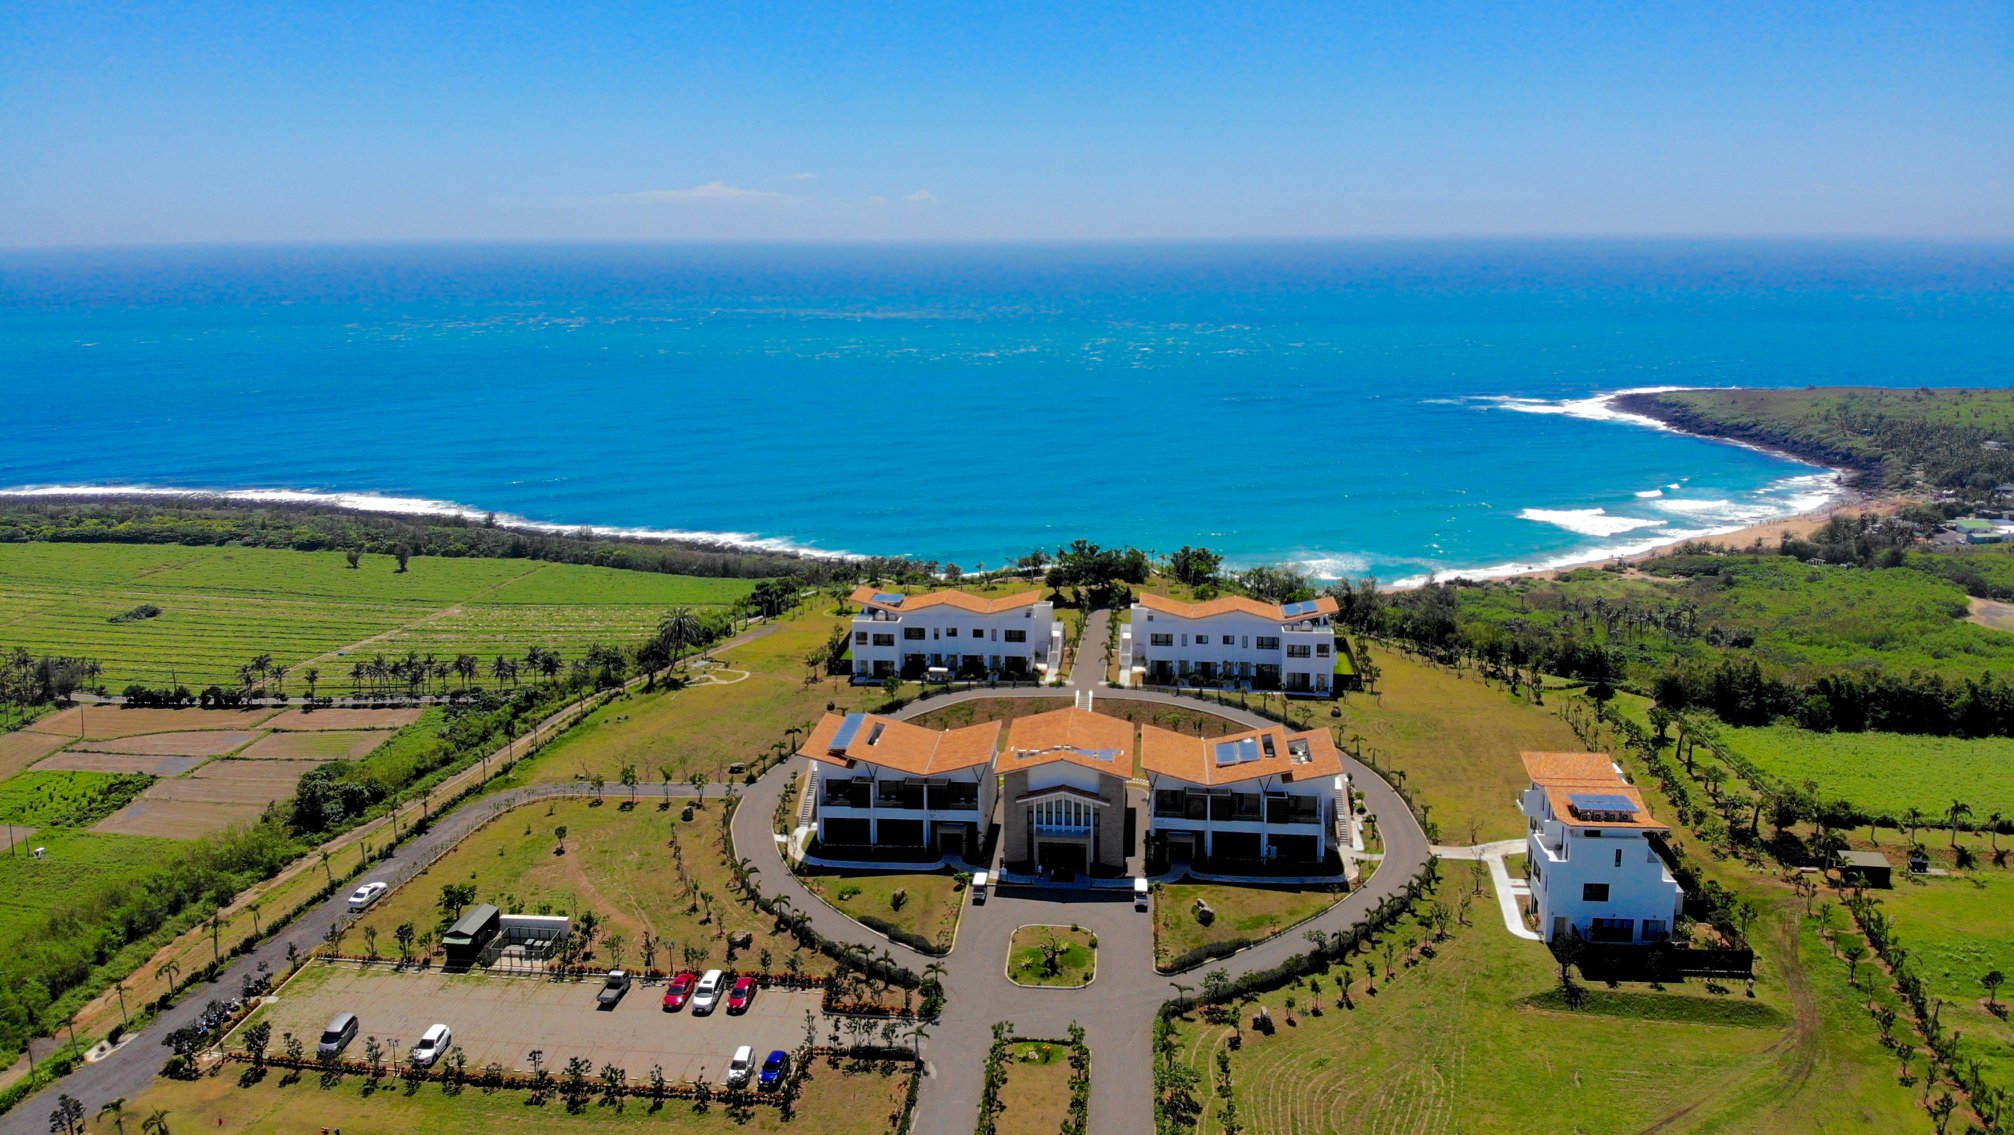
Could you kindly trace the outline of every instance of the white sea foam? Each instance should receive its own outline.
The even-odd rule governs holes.
[[[1580,534],[1594,536],[1609,536],[1641,528],[1658,526],[1665,522],[1657,519],[1611,515],[1601,508],[1555,510],[1528,508],[1518,514],[1521,518],[1554,525]]]
[[[587,528],[597,535],[629,538],[671,540],[731,546],[756,551],[777,552],[824,558],[841,557],[849,553],[809,547],[784,539],[743,533],[570,524],[544,522],[447,501],[391,496],[366,492],[339,493],[284,489],[199,490],[139,485],[43,485],[0,489],[0,496],[37,497],[114,497],[215,498],[237,502],[322,505],[373,513],[409,516],[451,516],[480,522],[492,516],[500,526],[569,535]]]
[[[1662,497],[1664,490],[1660,489],[1651,489],[1647,490],[1637,491],[1634,495],[1640,499],[1645,499]]]
[[[1316,578],[1328,580],[1341,579],[1347,576],[1364,574],[1370,570],[1371,562],[1366,556],[1348,553],[1311,553],[1302,558],[1289,559],[1289,564],[1303,568]]]
[[[1663,393],[1698,388],[1681,386],[1650,386],[1625,389],[1585,398],[1556,400],[1508,396],[1489,396],[1470,399],[1471,403],[1486,407],[1526,413],[1568,416],[1588,420],[1624,423],[1672,432],[1670,427],[1657,419],[1616,409],[1612,403],[1623,395]]]

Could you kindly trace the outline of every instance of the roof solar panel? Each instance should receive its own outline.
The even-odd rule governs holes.
[[[1640,810],[1638,805],[1628,797],[1618,794],[1585,794],[1575,793],[1568,796],[1570,804],[1578,811],[1585,812],[1615,813],[1633,815]]]
[[[867,715],[859,713],[846,715],[830,746],[831,751],[844,751],[854,740],[865,721]]]
[[[1315,611],[1318,606],[1318,601],[1310,600],[1286,604],[1283,608],[1284,614],[1288,617],[1298,617]]]

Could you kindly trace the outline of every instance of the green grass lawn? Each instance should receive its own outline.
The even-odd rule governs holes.
[[[574,656],[592,642],[629,646],[647,635],[668,606],[731,604],[747,594],[753,583],[519,560],[415,557],[402,575],[388,556],[368,556],[352,571],[341,553],[242,548],[101,544],[26,543],[0,545],[0,620],[10,642],[37,651],[88,656],[104,664],[104,684],[115,690],[129,682],[232,685],[238,667],[263,652],[288,667],[371,639],[364,653],[475,654],[487,662],[499,653],[518,658],[534,643]],[[316,664],[322,673],[319,693],[346,693],[351,659],[328,658]],[[145,603],[162,609],[157,617],[116,624],[107,619]]]
[[[2014,1024],[1986,1010],[1986,992],[1979,979],[1992,969],[2014,977],[2014,869],[1997,868],[1983,855],[1980,869],[1944,877],[1913,878],[1898,870],[1894,889],[1869,891],[1895,923],[1902,943],[1912,953],[1931,992],[1947,1002],[1939,1017],[1943,1025],[1963,1032],[1960,1044],[1962,1057],[1981,1060],[1988,1082],[2014,1091]],[[2005,985],[1999,993],[2003,1005],[2013,995]],[[1842,911],[1834,921],[1844,925],[1846,918]]]
[[[1069,1115],[1071,1069],[1069,1062],[1069,1048],[1064,1044],[1030,1041],[1008,1045],[1006,1078],[999,1095],[1001,1112],[996,1121],[996,1135],[1057,1135]]]
[[[1543,945],[1509,937],[1489,911],[1416,964],[1399,963],[1388,980],[1378,951],[1350,961],[1351,1009],[1338,1005],[1341,968],[1260,997],[1278,1027],[1270,1037],[1245,1026],[1242,1048],[1230,1053],[1239,1118],[1252,1135],[1327,1130],[1622,1133],[1649,1130],[1739,1132],[1821,1131],[1928,1132],[1930,1127],[1879,1052],[1859,1010],[1823,999],[1844,974],[1797,972],[1796,985],[1818,989],[1794,994],[1772,956],[1751,1003],[1737,987],[1718,995],[1697,984],[1596,991],[1593,1011],[1571,1012],[1544,1007],[1542,997],[1556,987],[1556,969]],[[1234,1027],[1191,1018],[1178,1023],[1176,1057],[1199,1072],[1207,1115],[1200,1132],[1221,1134],[1214,1059]],[[1377,958],[1377,993],[1367,991],[1361,963]],[[1408,924],[1401,935],[1424,940],[1425,929]]]
[[[289,1085],[278,1068],[252,1087],[238,1086],[242,1065],[226,1065],[224,1074],[188,1082],[159,1079],[142,1095],[126,1103],[127,1131],[138,1132],[140,1118],[162,1108],[172,1132],[259,1133],[263,1135],[313,1135],[338,1127],[351,1132],[430,1132],[442,1135],[488,1135],[493,1132],[584,1134],[606,1130],[667,1132],[677,1135],[726,1135],[731,1132],[815,1132],[819,1135],[884,1135],[899,1121],[908,1090],[908,1072],[834,1069],[815,1061],[798,1102],[795,1122],[786,1122],[777,1108],[758,1105],[743,1115],[717,1103],[701,1114],[689,1101],[671,1101],[654,1111],[647,1100],[630,1099],[619,1110],[593,1102],[580,1114],[570,1114],[556,1094],[541,1105],[528,1104],[524,1090],[488,1092],[472,1087],[450,1097],[440,1084],[426,1084],[409,1093],[395,1077],[389,1077],[375,1090],[367,1090],[363,1076],[350,1076],[334,1087],[322,1088],[318,1075],[309,1074]],[[99,1120],[91,1128],[112,1131],[110,1120]]]
[[[1815,779],[1825,796],[1843,798],[1876,813],[1899,816],[1912,806],[1931,816],[1941,815],[1953,800],[1964,800],[1980,819],[1995,812],[2014,817],[2014,739],[1937,737],[1886,733],[1818,733],[1788,725],[1753,728],[1724,728],[1721,735],[1729,748],[1784,784],[1797,785]]]
[[[1154,898],[1156,963],[1163,966],[1195,949],[1236,939],[1263,940],[1304,921],[1339,901],[1343,894],[1323,888],[1268,887],[1215,884],[1177,883],[1162,885]],[[1198,900],[1206,902],[1216,915],[1207,926],[1198,918],[1195,905]]]
[[[5,831],[0,831],[0,939],[15,941],[47,913],[66,904],[77,893],[95,893],[95,886],[109,880],[138,878],[155,870],[159,857],[180,846],[177,840],[56,830],[40,831],[8,853]],[[38,861],[29,854],[32,847],[47,847],[45,857]]]
[[[566,781],[599,773],[613,782],[624,764],[635,764],[644,780],[656,782],[660,766],[672,769],[675,783],[701,771],[717,779],[731,763],[752,761],[769,753],[773,744],[785,741],[789,726],[808,730],[832,703],[840,712],[875,708],[886,702],[886,693],[877,687],[858,687],[829,677],[807,684],[806,654],[822,647],[832,629],[846,620],[807,608],[748,644],[720,650],[715,656],[732,668],[731,684],[699,684],[683,691],[630,694],[612,701],[547,749],[517,777],[539,782]]]
[[[841,910],[855,917],[872,916],[947,949],[951,946],[963,906],[964,892],[951,871],[929,872],[863,872],[809,871],[800,874],[801,881]],[[904,900],[898,908],[895,894],[902,893]]]
[[[477,899],[511,912],[581,915],[591,910],[604,924],[587,965],[642,967],[642,936],[647,932],[664,944],[654,959],[658,969],[723,967],[760,971],[767,952],[769,972],[783,972],[793,954],[806,973],[830,973],[834,965],[824,955],[797,949],[794,938],[774,932],[774,920],[737,900],[717,843],[722,804],[716,800],[684,822],[678,805],[660,810],[655,800],[625,810],[616,790],[601,805],[577,798],[520,807],[490,822],[412,882],[383,899],[358,919],[342,946],[346,954],[366,953],[366,927],[378,930],[377,953],[396,958],[395,926],[411,920],[422,933],[442,929],[441,890],[448,883],[474,883]],[[727,939],[740,930],[752,934],[753,944],[729,959]],[[609,938],[612,933],[623,938],[620,958]],[[563,855],[557,828],[566,827]],[[690,888],[680,874],[680,861],[691,880]],[[698,951],[688,963],[685,949]]]
[[[1545,708],[1469,677],[1461,677],[1389,650],[1375,649],[1375,661],[1383,671],[1378,683],[1380,697],[1351,693],[1344,704],[1343,737],[1352,749],[1377,750],[1377,764],[1405,770],[1407,787],[1433,805],[1430,816],[1445,842],[1469,844],[1472,824],[1478,842],[1521,837],[1525,825],[1513,798],[1530,783],[1520,760],[1520,751],[1576,751],[1584,748],[1566,724]]]
[[[1087,985],[1095,978],[1098,960],[1095,935],[1078,927],[1031,925],[1018,928],[1012,937],[1008,962],[1008,977],[1017,984],[1046,987],[1078,987]],[[1047,946],[1052,936],[1061,949],[1057,957],[1056,972],[1050,972],[1046,960]]]

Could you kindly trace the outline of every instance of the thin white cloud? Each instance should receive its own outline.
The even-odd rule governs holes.
[[[771,178],[768,180],[777,181],[802,182],[815,180],[820,176],[813,172],[800,172]]]
[[[913,204],[934,204],[936,200],[935,196],[926,189],[919,189],[911,193],[903,195],[901,199],[905,202]]]
[[[693,203],[776,203],[789,200],[789,195],[773,191],[754,189],[731,185],[718,180],[683,189],[666,189],[610,194],[606,200],[617,203],[645,205]]]

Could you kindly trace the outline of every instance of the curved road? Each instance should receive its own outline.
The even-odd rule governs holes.
[[[770,824],[779,802],[796,782],[805,762],[795,757],[773,768],[744,792],[732,824],[736,853],[753,861],[765,893],[786,895],[820,933],[835,940],[859,942],[919,972],[934,963],[943,965],[948,1010],[921,1046],[927,1066],[914,1129],[928,1133],[966,1131],[974,1123],[993,1022],[1011,1019],[1020,1035],[1062,1037],[1072,1021],[1085,1027],[1092,1052],[1091,1129],[1112,1135],[1152,1135],[1152,1025],[1157,1008],[1173,995],[1171,979],[1153,969],[1152,916],[1135,911],[1126,889],[1003,887],[985,905],[966,908],[953,953],[942,959],[928,957],[872,932],[812,895],[787,868]],[[1372,771],[1346,757],[1346,764],[1386,840],[1384,863],[1368,882],[1304,927],[1208,965],[1236,976],[1277,965],[1307,950],[1304,930],[1346,930],[1403,887],[1432,855],[1424,833],[1396,792]],[[168,1055],[161,1042],[168,1032],[194,1021],[208,997],[193,995],[159,1016],[104,1060],[83,1067],[0,1115],[0,1135],[43,1135],[58,1091],[79,1098],[91,1114],[108,1098],[141,1096]],[[1100,967],[1092,985],[1074,991],[1015,986],[1005,975],[1009,940],[1017,926],[1033,924],[1083,925],[1099,936]],[[380,863],[372,878],[405,882],[497,813],[547,795],[592,795],[586,785],[558,784],[523,788],[470,802],[437,818],[431,828]],[[264,961],[272,973],[284,970],[289,941],[306,952],[346,910],[346,896],[339,893],[224,969],[213,986],[219,999],[235,995],[244,976]],[[1101,650],[1076,667],[1069,688],[972,689],[913,703],[895,716],[908,717],[980,697],[1059,697],[1073,689],[1097,688],[1093,667],[1103,668]],[[1242,710],[1153,691],[1098,691],[1100,700],[1148,701],[1203,710],[1253,728],[1274,722]],[[690,796],[687,786],[638,786],[638,797]],[[1083,641],[1102,642],[1105,614],[1095,613]],[[721,786],[708,786],[707,797],[723,795]]]

